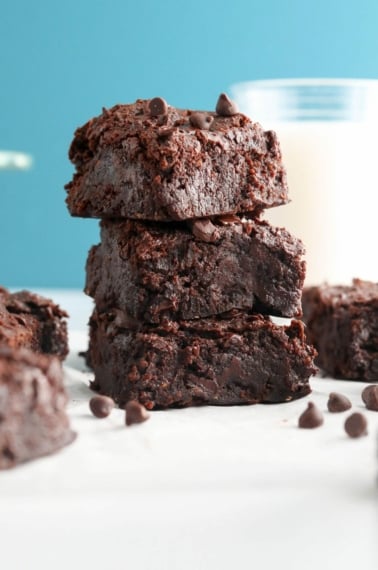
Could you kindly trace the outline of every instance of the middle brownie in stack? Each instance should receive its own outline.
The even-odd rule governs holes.
[[[149,409],[204,404],[231,404],[286,401],[309,394],[308,378],[314,371],[314,350],[306,344],[302,323],[295,321],[287,327],[274,324],[268,315],[289,317],[300,316],[300,303],[305,271],[303,244],[283,229],[274,228],[260,219],[261,210],[287,202],[286,177],[276,136],[237,112],[227,96],[220,96],[215,113],[182,111],[169,106],[160,98],[113,107],[77,130],[69,154],[78,170],[68,187],[68,207],[73,215],[101,217],[101,243],[91,249],[87,263],[86,293],[95,299],[95,309],[90,321],[90,342],[87,358],[95,373],[93,388],[114,398],[121,406],[131,399],[137,399]]]

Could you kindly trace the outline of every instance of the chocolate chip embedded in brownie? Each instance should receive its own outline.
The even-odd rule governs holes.
[[[222,313],[235,308],[288,317],[299,315],[301,310],[301,292],[305,274],[304,249],[300,241],[291,236],[286,230],[272,227],[265,222],[253,221],[233,215],[215,220],[199,220],[192,223],[190,228],[186,223],[161,224],[132,221],[102,221],[101,226],[101,243],[90,250],[87,262],[86,293],[94,298],[97,306],[102,310],[117,307],[127,312],[129,317],[157,324],[162,318],[185,319],[201,318]]]
[[[228,213],[257,211],[288,202],[286,176],[276,135],[273,131],[264,132],[260,125],[227,107],[227,101],[218,107],[218,112],[204,112],[176,109],[159,98],[151,100],[139,100],[132,104],[114,106],[76,130],[68,155],[77,169],[73,179],[66,187],[68,192],[67,203],[70,212],[73,216],[107,218],[132,218],[167,221],[213,216]]]
[[[311,391],[308,380],[315,370],[313,364],[314,350],[306,343],[303,324],[294,320],[290,326],[279,326],[271,322],[268,317],[234,311],[221,317],[179,322],[167,321],[158,327],[143,325],[133,330],[125,327],[125,319],[118,310],[100,314],[95,310],[90,321],[90,344],[86,359],[96,374],[92,388],[111,397],[122,407],[128,400],[139,400],[147,409],[191,406],[204,404],[223,405],[286,402],[306,395]]]
[[[50,300],[27,291],[12,293],[0,286],[0,345],[7,345],[14,348],[19,347],[29,348],[36,352],[56,355],[63,360],[68,353],[67,326],[66,319],[67,313]]]
[[[61,364],[57,358],[34,353],[26,349],[14,349],[4,346],[0,346],[0,469],[6,469],[38,457],[50,454],[75,440],[76,434],[71,431],[65,409],[67,398],[63,385],[63,374]]]
[[[316,287],[311,287],[304,290],[302,299],[304,319],[307,325],[307,335],[318,351],[317,364],[331,375],[340,378],[369,381],[378,379],[378,284],[355,279],[351,286],[333,286],[326,284]]]

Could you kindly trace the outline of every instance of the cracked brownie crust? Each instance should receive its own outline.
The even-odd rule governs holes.
[[[73,216],[107,218],[133,218],[164,221],[179,220],[241,212],[255,212],[288,202],[286,174],[282,162],[279,143],[273,131],[264,132],[261,126],[239,113],[224,117],[215,112],[199,112],[177,109],[166,104],[154,114],[151,108],[152,101],[138,100],[134,104],[114,106],[110,109],[104,109],[101,115],[92,119],[77,130],[69,151],[69,157],[77,169],[73,179],[66,187],[68,209]]]

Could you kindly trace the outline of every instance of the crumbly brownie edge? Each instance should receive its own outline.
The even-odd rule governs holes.
[[[136,399],[149,409],[156,408],[181,407],[206,404],[225,405],[284,402],[305,396],[310,392],[309,378],[316,370],[313,364],[314,349],[306,343],[303,324],[297,320],[287,327],[276,326],[267,318],[260,315],[247,315],[235,312],[226,317],[177,322],[167,321],[164,327],[143,327],[138,330],[125,329],[120,325],[116,315],[108,313],[98,315],[95,310],[90,321],[90,343],[87,355],[87,362],[94,370],[95,378],[91,388],[111,397],[122,407],[130,399]]]
[[[87,258],[85,292],[95,299],[96,304],[101,310],[116,307],[128,313],[129,317],[156,324],[164,318],[184,319],[203,318],[236,308],[279,316],[292,317],[301,315],[301,293],[305,274],[304,249],[302,243],[282,228],[274,228],[265,222],[232,216],[225,221],[209,220],[195,222],[191,230],[186,223],[166,224],[109,220],[101,222],[101,244],[92,247]],[[196,231],[196,223],[202,224],[200,231]]]

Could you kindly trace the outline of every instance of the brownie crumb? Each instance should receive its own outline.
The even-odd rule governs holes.
[[[194,222],[190,222],[191,229],[194,236],[201,241],[212,243],[217,242],[220,238],[220,232],[212,222],[208,219],[204,219],[202,220],[195,220]]]
[[[192,127],[204,130],[208,130],[213,120],[213,119],[209,114],[205,113],[197,112],[193,112],[189,117],[189,121]]]

